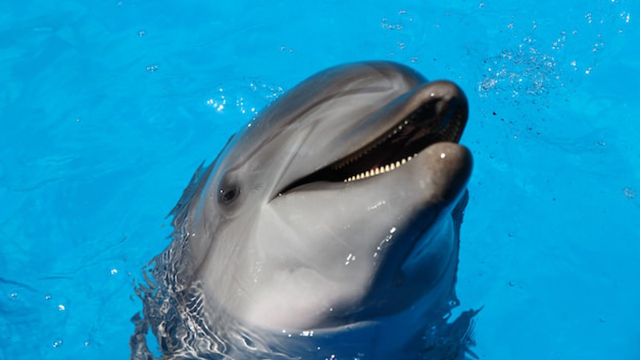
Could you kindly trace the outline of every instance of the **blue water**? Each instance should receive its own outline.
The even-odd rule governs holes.
[[[0,263],[0,359],[127,359],[133,326],[129,320],[142,307],[133,290],[143,266],[169,243],[170,228],[168,214],[200,162],[213,159],[228,137],[267,103],[312,73],[336,64],[358,60],[387,59],[411,65],[431,79],[453,79],[467,92],[472,113],[462,141],[474,152],[475,168],[469,187],[471,198],[463,225],[457,290],[462,309],[484,307],[476,319],[476,354],[486,360],[537,359],[640,359],[640,144],[640,49],[640,2],[634,0],[540,1],[281,1],[187,2],[110,0],[106,1],[5,1],[0,4]]]

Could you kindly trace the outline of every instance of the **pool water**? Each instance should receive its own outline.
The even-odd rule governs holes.
[[[401,1],[157,2],[112,0],[104,1],[4,1],[0,6],[0,202],[0,359],[113,359],[129,357],[130,318],[143,307],[134,292],[146,263],[169,244],[170,219],[166,217],[199,164],[213,159],[231,134],[284,91],[315,72],[340,63],[373,59],[392,60],[412,66],[431,79],[451,79],[467,92],[472,113],[462,142],[473,151],[475,167],[469,186],[471,197],[462,230],[457,292],[463,309],[484,307],[475,320],[476,353],[482,359],[640,359],[640,265],[640,148],[637,135],[640,131],[640,29],[636,24],[640,3],[634,0],[540,1]]]

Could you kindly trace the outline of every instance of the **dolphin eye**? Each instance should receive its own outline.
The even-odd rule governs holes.
[[[236,200],[240,192],[238,187],[232,186],[224,186],[219,188],[218,193],[218,203],[222,204],[223,205],[227,205],[231,204],[234,200]]]

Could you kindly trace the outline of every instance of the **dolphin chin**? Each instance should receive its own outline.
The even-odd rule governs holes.
[[[144,305],[144,318],[136,318],[137,330],[131,341],[134,359],[149,357],[143,335],[150,326],[166,356],[179,358],[272,359],[352,359],[358,357],[369,359],[463,359],[469,350],[472,310],[452,322],[450,311],[458,302],[454,290],[458,260],[460,226],[467,199],[466,186],[473,166],[470,151],[459,143],[468,117],[467,99],[459,87],[448,81],[431,82],[405,66],[388,62],[365,62],[326,69],[299,84],[265,109],[251,125],[232,137],[212,165],[199,168],[172,213],[175,231],[171,245],[153,260],[152,282],[139,288]]]

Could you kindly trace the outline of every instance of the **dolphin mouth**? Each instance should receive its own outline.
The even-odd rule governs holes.
[[[318,182],[339,182],[350,183],[381,175],[397,169],[411,160],[430,145],[440,142],[451,142],[458,143],[465,128],[468,116],[468,106],[466,98],[462,92],[455,84],[444,81],[429,83],[425,87],[415,90],[405,99],[399,99],[401,106],[392,103],[388,105],[394,113],[391,124],[383,134],[366,143],[358,149],[310,174],[295,181],[283,188],[278,194],[282,195],[306,184]],[[434,96],[433,92],[428,93],[435,86],[442,86],[453,87],[454,96]]]

